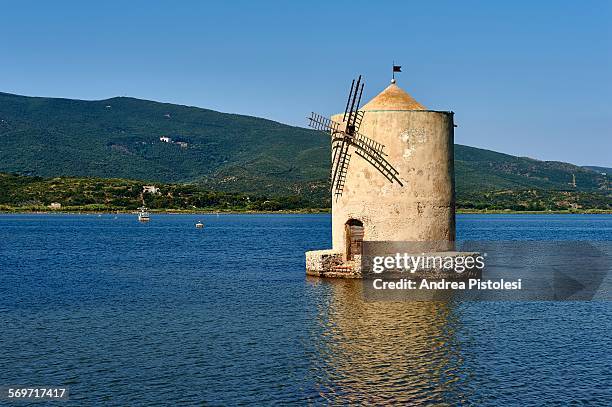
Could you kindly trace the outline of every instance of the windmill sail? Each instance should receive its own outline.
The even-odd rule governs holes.
[[[308,126],[316,130],[327,132],[335,133],[340,131],[340,123],[333,121],[328,118],[314,112],[312,112],[310,117],[308,118],[309,122]]]
[[[385,159],[384,145],[358,132],[366,112],[359,110],[364,85],[360,74],[357,80],[352,82],[343,117],[343,123],[339,123],[321,115],[313,112],[309,118],[309,126],[316,130],[322,131],[332,136],[332,156],[330,174],[330,187],[337,200],[342,194],[346,181],[350,159],[349,149],[352,147],[357,155],[361,157],[371,165],[391,182],[398,182],[402,186],[399,176],[399,172]]]
[[[344,138],[337,143],[336,143],[330,176],[330,185],[335,197],[337,198],[342,195],[342,193],[346,179],[348,168],[351,156],[348,152],[350,144]]]
[[[344,121],[346,121],[346,116],[349,109],[350,103],[351,105],[351,100],[353,96],[353,91],[355,82],[354,78],[352,81],[351,88],[349,92],[349,96],[347,100],[347,102],[344,113],[343,120]]]
[[[362,123],[365,112],[360,110],[358,110],[355,115],[355,118],[353,124],[353,129],[355,133],[358,133],[360,128],[361,123]]]
[[[361,75],[360,75],[355,86],[354,87],[355,81],[353,81],[347,102],[347,104],[343,118],[343,121],[346,122],[346,128],[345,132],[349,135],[353,135],[356,131],[356,123],[358,116],[360,116],[359,121],[360,125],[363,117],[363,112],[359,115],[358,111],[363,91],[364,85],[361,81]]]
[[[330,186],[333,190],[333,188],[337,179],[337,174],[340,164],[343,160],[342,156],[347,154],[348,152],[349,145],[345,138],[341,137],[342,138],[338,138],[332,142],[332,150],[333,154],[331,166],[330,171],[330,176],[329,178],[330,182]]]
[[[362,134],[356,133],[354,140],[355,143],[361,146],[365,149],[371,150],[381,155],[387,155],[384,152],[384,145],[373,140],[373,139],[369,138]]]
[[[350,154],[343,154],[342,159],[339,164],[337,179],[334,186],[334,194],[337,198],[342,195],[346,179],[349,163],[351,156]]]
[[[399,173],[384,157],[380,156],[372,155],[360,149],[356,149],[355,153],[364,159],[368,162],[384,176],[391,182],[397,181],[400,186],[403,186],[403,184],[398,177]]]

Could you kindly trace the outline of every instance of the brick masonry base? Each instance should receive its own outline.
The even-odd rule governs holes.
[[[326,250],[309,251],[305,253],[306,261],[306,274],[310,276],[336,278],[362,278],[361,267],[361,256],[355,256],[355,259],[351,261],[343,261],[343,254],[330,249]],[[433,269],[418,269],[419,277],[435,278],[458,277],[454,271],[450,271]],[[480,254],[476,252],[436,252],[428,254],[443,256],[477,257]],[[481,275],[481,270],[471,269],[464,272],[461,277],[477,277]]]

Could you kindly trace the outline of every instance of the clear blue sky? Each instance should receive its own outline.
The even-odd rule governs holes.
[[[293,1],[34,1],[20,1],[0,1],[0,91],[28,95],[91,99],[102,99],[120,95],[198,106],[222,111],[254,115],[304,127],[311,109],[327,115],[343,110],[350,79],[361,72],[366,78],[366,98],[372,97],[388,84],[393,59],[404,67],[397,83],[431,109],[455,111],[458,125],[455,142],[535,158],[612,167],[612,1],[483,1],[479,2]]]

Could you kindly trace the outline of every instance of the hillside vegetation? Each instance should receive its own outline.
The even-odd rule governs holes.
[[[121,97],[97,101],[29,97],[0,93],[0,172],[42,177],[81,177],[130,179],[169,184],[190,183],[190,187],[208,191],[221,191],[272,197],[293,197],[324,206],[330,205],[327,181],[329,161],[329,139],[320,133],[255,117],[222,113],[206,109]],[[598,169],[583,168],[567,163],[541,161],[460,145],[455,146],[457,200],[462,206],[476,208],[492,204],[491,196],[503,197],[504,202],[517,198],[512,204],[528,206],[529,191],[536,191],[542,196],[554,195],[554,200],[562,200],[563,195],[585,193],[603,197],[605,203],[610,198],[607,177]],[[169,142],[160,141],[160,137],[169,137]]]
[[[318,211],[325,208],[320,199],[306,195],[264,196],[255,194],[212,191],[194,184],[155,184],[157,189],[154,193],[144,192],[145,182],[135,180],[117,179],[64,177],[46,178],[6,174],[0,174],[0,210],[10,211],[17,210],[28,210],[32,211],[51,210],[50,206],[53,202],[60,204],[62,210],[77,211],[133,211],[143,204],[154,210],[223,211]],[[457,205],[459,210],[490,210],[543,211],[612,210],[612,199],[604,194],[591,192],[530,190],[515,191],[507,190],[469,195],[464,193],[458,194]]]
[[[0,93],[0,171],[41,176],[79,176],[141,179],[162,182],[195,182],[224,190],[241,191],[245,190],[287,194],[295,192],[324,190],[327,173],[325,163],[329,150],[325,138],[309,130],[283,125],[266,119],[216,112],[210,110],[120,97],[101,101],[88,101],[24,97]],[[158,139],[164,135],[176,142],[166,144]]]
[[[156,184],[156,192],[144,192],[145,183],[141,181],[122,179],[82,178],[65,177],[47,178],[23,176],[8,174],[0,174],[0,210],[10,211],[15,210],[29,210],[34,211],[49,210],[52,203],[60,204],[62,210],[83,211],[133,211],[143,204],[148,207],[155,210],[246,211],[320,210],[317,201],[297,196],[284,196],[268,197],[250,194],[211,191],[195,185],[183,184]]]

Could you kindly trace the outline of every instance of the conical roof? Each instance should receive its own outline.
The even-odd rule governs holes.
[[[389,86],[363,106],[361,110],[367,111],[384,110],[428,110],[424,106],[419,103],[411,96],[393,82]]]

